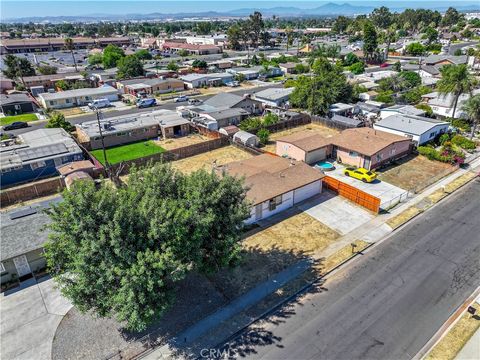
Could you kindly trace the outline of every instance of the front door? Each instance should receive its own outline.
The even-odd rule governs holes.
[[[19,279],[20,278],[27,275],[31,275],[31,270],[27,260],[27,258],[24,254],[20,256],[13,259],[18,275]]]
[[[364,161],[364,165],[363,167],[368,170],[369,170],[371,160],[370,157],[365,157]]]
[[[263,204],[257,204],[255,208],[255,220],[257,221],[262,219],[263,215]]]

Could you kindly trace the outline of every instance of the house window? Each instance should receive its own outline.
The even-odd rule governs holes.
[[[391,155],[395,155],[396,153],[396,148],[395,147],[391,149]]]
[[[71,102],[71,100],[69,99],[65,99],[65,101],[67,104]]]
[[[2,273],[6,271],[3,263],[0,262],[0,272]]]
[[[349,154],[350,157],[357,157],[358,155],[358,153],[354,151],[350,151]]]
[[[38,168],[45,167],[46,165],[47,164],[43,161],[39,161],[39,162],[32,163],[30,166],[32,170],[36,170]]]
[[[13,169],[11,168],[5,168],[1,170],[1,173],[6,173],[11,171]]]
[[[381,154],[376,154],[376,159],[377,161],[381,161],[383,157],[383,155]]]
[[[430,139],[434,137],[435,137],[436,133],[437,132],[431,132],[429,136]]]
[[[15,106],[14,104],[15,110],[21,110],[21,106],[17,104]]]
[[[282,195],[279,195],[274,198],[269,200],[269,211],[272,211],[276,209],[282,202]]]
[[[56,104],[56,101],[49,101],[49,104],[52,106]]]

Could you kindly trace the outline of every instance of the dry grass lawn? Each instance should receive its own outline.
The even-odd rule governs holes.
[[[456,168],[451,165],[437,161],[432,161],[421,155],[412,157],[411,155],[400,160],[398,165],[394,165],[383,170],[378,170],[377,173],[379,179],[399,187],[406,190],[414,190],[418,192],[443,177],[454,171]]]
[[[196,133],[186,136],[175,138],[156,140],[154,141],[157,145],[167,150],[177,149],[178,148],[196,144],[204,142],[210,139],[208,137],[201,134],[194,134]]]
[[[453,360],[473,334],[480,328],[480,320],[476,319],[469,313],[465,313],[460,319],[448,332],[432,350],[425,359],[428,360]],[[480,309],[480,305],[476,303],[471,306],[476,308],[478,313]]]
[[[471,171],[460,176],[456,179],[451,182],[444,187],[444,191],[447,193],[451,193],[455,191],[470,181],[478,175],[475,172]]]
[[[290,217],[252,235],[244,240],[244,246],[252,248],[258,248],[265,251],[273,249],[277,249],[296,252],[300,254],[311,255],[324,249],[333,242],[340,236],[337,232],[305,213],[301,213]]]
[[[278,139],[288,135],[303,131],[306,131],[326,137],[330,137],[335,135],[339,133],[340,131],[336,129],[330,128],[320,124],[314,123],[304,125],[281,131],[277,132],[271,134],[269,143],[263,149],[267,151],[275,153],[276,148],[275,141]]]
[[[407,222],[417,215],[421,213],[423,210],[418,208],[415,206],[411,206],[401,213],[393,217],[386,222],[392,229],[395,229],[399,227]]]
[[[61,113],[66,117],[78,115],[81,115],[85,113],[80,107],[76,107],[72,108],[66,109],[61,109],[55,110]]]
[[[355,253],[352,252],[352,247],[350,244],[345,246],[329,256],[325,259],[319,264],[321,272],[324,274],[327,273],[335,268],[352,257],[357,253],[362,251],[371,244],[362,240],[356,240],[352,243],[356,245],[355,249]]]
[[[243,242],[243,255],[241,263],[234,268],[222,270],[209,278],[215,284],[215,288],[220,289],[227,298],[231,299],[240,295],[291,265],[331,245],[340,235],[315,219],[304,213],[300,213],[287,218],[272,225],[246,238]]]
[[[172,167],[185,173],[189,173],[204,168],[208,170],[212,170],[212,165],[215,160],[217,165],[223,165],[235,161],[247,159],[253,156],[249,153],[233,146],[227,146],[187,158],[172,162]]]

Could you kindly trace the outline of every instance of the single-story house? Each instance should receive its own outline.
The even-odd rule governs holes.
[[[219,86],[224,85],[230,82],[234,81],[234,75],[227,73],[221,73],[199,74],[194,73],[179,77],[185,84],[189,89],[197,88],[205,86]]]
[[[42,86],[46,90],[50,89],[55,87],[55,83],[61,80],[71,83],[81,80],[84,80],[84,76],[77,72],[72,72],[68,73],[63,73],[44,75],[37,75],[24,77],[23,80],[27,88],[30,88],[38,86]]]
[[[205,112],[201,112],[198,116],[204,117],[208,119],[216,121],[218,128],[227,126],[232,125],[237,125],[251,114],[249,112],[241,108],[232,107],[232,108],[217,109],[213,111]]]
[[[187,134],[191,133],[191,127],[190,122],[186,119],[182,117],[175,112],[170,112],[155,116],[159,124],[161,133],[164,139],[187,135]]]
[[[363,101],[373,100],[378,96],[378,92],[374,91],[375,90],[371,90],[359,94],[359,98]]]
[[[279,64],[279,68],[281,69],[284,74],[294,74],[297,63],[289,62],[285,63]]]
[[[35,111],[36,107],[32,98],[28,95],[23,93],[13,94],[10,95],[0,94],[0,109],[3,114],[8,115],[15,115],[25,113],[31,113]]]
[[[103,140],[106,147],[111,147],[157,137],[159,133],[159,122],[150,114],[123,116],[115,117],[101,120],[100,122],[102,129]],[[101,148],[102,144],[97,120],[92,120],[76,125],[76,130],[78,141],[88,149],[93,150]]]
[[[1,174],[0,181],[2,187],[10,186],[52,176],[58,174],[57,168],[64,164],[83,159],[83,152],[71,136],[64,130],[60,128],[48,128],[30,131],[19,135],[18,139],[14,141],[3,142],[3,146],[0,149],[1,159],[0,164],[0,170]]]
[[[108,85],[104,85],[98,88],[86,88],[49,93],[43,93],[38,95],[38,98],[42,106],[46,109],[58,109],[86,105],[90,102],[96,99],[107,99],[110,101],[118,101],[118,90]]]
[[[367,169],[372,169],[377,167],[384,163],[392,161],[409,153],[411,141],[402,136],[396,135],[381,131],[377,131],[370,128],[354,128],[344,130],[338,135],[327,138],[320,135],[313,135],[309,132],[302,132],[294,134],[278,139],[276,145],[276,151],[277,155],[290,158],[312,164],[330,157],[341,163],[358,167],[363,167]]]
[[[288,102],[290,96],[294,89],[293,87],[289,88],[269,88],[258,92],[253,94],[253,98],[258,101],[259,101],[265,105],[275,107],[280,107],[284,105]]]
[[[255,135],[245,131],[241,130],[240,130],[233,135],[233,141],[239,143],[240,143],[246,146],[255,147],[257,146],[259,142],[259,138]]]
[[[171,78],[165,79],[154,78],[150,79],[146,78],[140,79],[135,79],[117,82],[116,84],[117,88],[124,93],[129,94],[135,96],[140,93],[152,94],[159,93],[163,94],[164,93],[183,91],[184,89],[184,85],[183,81],[176,79]]]
[[[224,171],[230,175],[245,178],[245,183],[248,188],[247,198],[253,205],[250,217],[244,222],[248,224],[262,220],[287,209],[302,201],[312,197],[322,192],[322,179],[324,176],[322,172],[313,168],[302,162],[298,162],[291,160],[268,154],[264,154],[247,159],[230,163],[218,168],[217,171],[222,172]]]
[[[245,80],[252,80],[257,79],[260,75],[260,70],[262,69],[257,69],[257,67],[253,68],[247,67],[236,67],[234,68],[230,68],[225,71],[235,76],[239,75],[243,76]]]
[[[280,138],[276,140],[276,154],[280,156],[289,158],[304,162],[311,165],[317,162],[325,159],[331,155],[332,150],[331,139],[320,136],[307,131],[302,131]]]
[[[331,105],[329,109],[329,113],[333,115],[334,114],[342,115],[346,116],[347,115],[355,112],[355,105],[353,104],[337,103],[335,103]]]
[[[1,227],[2,239],[0,265],[1,283],[4,284],[9,281],[14,280],[23,280],[32,277],[33,273],[45,269],[46,265],[43,250],[44,245],[48,239],[49,230],[45,228],[51,221],[49,216],[43,210],[49,208],[51,203],[59,202],[62,198],[57,198],[49,200],[35,203],[31,205],[13,209],[0,214],[1,218]]]
[[[262,112],[262,103],[257,100],[253,99],[247,95],[241,96],[236,94],[228,93],[220,93],[204,101],[204,105],[217,109],[236,108],[240,108],[246,111],[250,114],[258,114]]]
[[[392,105],[394,106],[387,107],[380,110],[380,115],[381,119],[383,119],[389,116],[397,114],[409,115],[420,116],[424,116],[426,112],[422,109],[418,109],[414,106],[410,105]]]
[[[464,55],[454,56],[456,55],[433,55],[433,54],[428,56],[422,61],[426,65],[443,65],[450,64],[454,65],[467,64],[468,58],[468,56]]]
[[[374,129],[380,130],[386,132],[407,137],[413,140],[417,145],[421,145],[433,139],[440,134],[445,133],[448,129],[450,123],[439,120],[418,116],[402,114],[397,114],[395,115],[391,115],[377,122],[373,125]]]
[[[460,95],[455,112],[453,115],[454,99],[455,101],[453,94],[441,94],[437,92],[433,92],[422,96],[422,98],[431,108],[434,114],[442,118],[446,118],[453,117],[458,118],[465,117],[465,114],[462,108],[464,103],[470,98],[470,94],[466,93]],[[480,89],[475,89],[472,93],[472,95],[480,94]]]
[[[186,43],[169,41],[165,41],[161,46],[164,51],[168,51],[174,53],[179,52],[177,51],[183,50],[187,51],[189,54],[200,55],[217,54],[222,53],[222,49],[220,46],[205,44],[190,44]]]

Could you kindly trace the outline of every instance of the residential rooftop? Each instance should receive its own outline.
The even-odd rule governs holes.
[[[294,89],[295,88],[292,87],[288,88],[269,88],[258,92],[254,94],[254,97],[272,101],[277,101],[289,96],[294,90]]]
[[[443,121],[419,116],[399,114],[395,114],[389,116],[382,120],[378,121],[375,125],[386,128],[403,132],[408,134],[417,135],[421,135],[426,132],[438,125],[447,125],[450,123]]]
[[[96,88],[86,88],[70,90],[63,91],[52,93],[42,93],[37,96],[42,98],[46,101],[58,100],[71,98],[76,97],[93,96],[110,95],[114,93],[118,93],[118,90],[112,87],[107,85],[103,85],[102,87]]]

